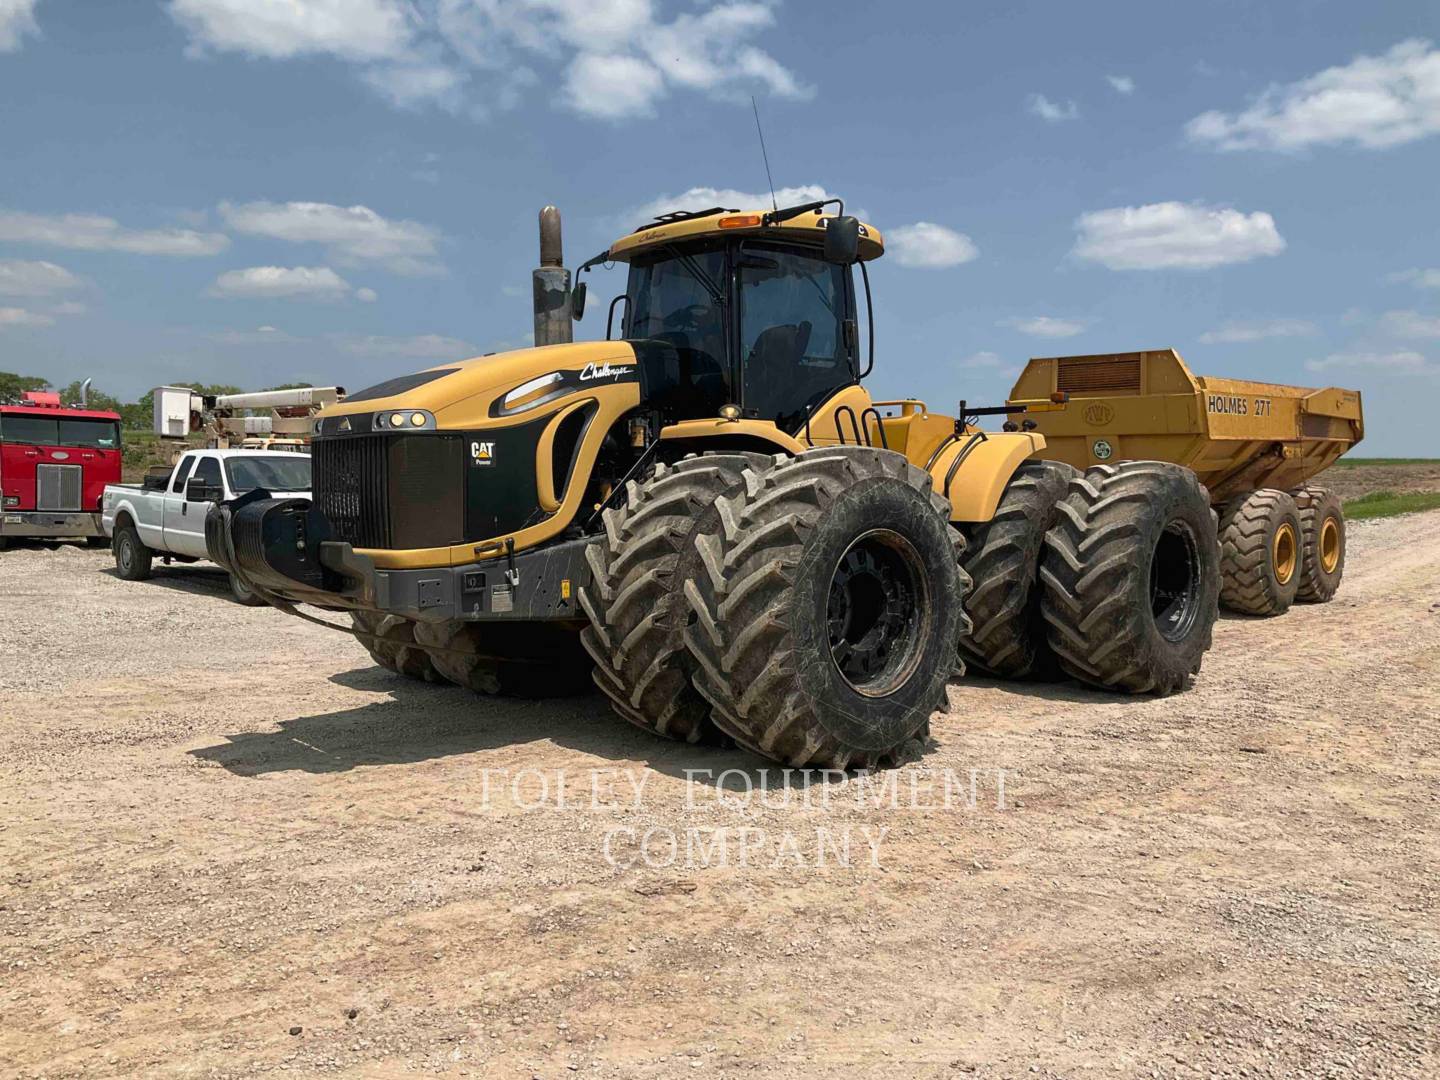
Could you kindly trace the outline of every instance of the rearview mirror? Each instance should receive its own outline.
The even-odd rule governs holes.
[[[587,292],[587,284],[578,282],[572,289],[570,301],[572,319],[579,322],[583,317]]]
[[[824,242],[824,257],[826,261],[846,265],[858,260],[859,222],[854,216],[836,216],[828,219]]]
[[[195,477],[187,481],[185,492],[185,498],[187,502],[219,502],[223,494],[216,486],[208,484],[201,478]]]

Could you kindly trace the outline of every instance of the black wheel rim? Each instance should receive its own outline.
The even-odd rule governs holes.
[[[1199,613],[1200,566],[1196,539],[1188,524],[1173,520],[1163,531],[1153,554],[1150,575],[1150,595],[1152,612],[1158,631],[1165,640],[1176,642],[1185,639],[1194,627]]]
[[[849,546],[836,565],[829,588],[826,614],[830,651],[837,670],[850,687],[865,696],[885,696],[904,684],[919,664],[930,619],[930,602],[922,559],[912,544],[900,534],[884,529],[866,532]]]

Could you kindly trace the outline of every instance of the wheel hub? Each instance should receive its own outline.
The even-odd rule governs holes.
[[[1333,573],[1339,563],[1340,553],[1340,536],[1338,524],[1333,517],[1326,517],[1322,523],[1320,541],[1320,563],[1325,574]]]
[[[1182,521],[1172,521],[1162,533],[1152,557],[1150,584],[1152,614],[1160,634],[1169,641],[1182,641],[1190,632],[1198,616],[1199,572],[1198,546],[1190,527]]]
[[[920,556],[907,539],[889,530],[873,530],[854,541],[841,557],[832,576],[827,601],[827,628],[832,659],[841,676],[854,690],[867,696],[884,696],[903,684],[914,671],[923,650],[923,627],[928,624],[929,603]]]
[[[1282,585],[1288,584],[1294,574],[1297,563],[1298,546],[1295,531],[1292,525],[1286,521],[1277,529],[1272,546],[1272,564],[1277,582]]]

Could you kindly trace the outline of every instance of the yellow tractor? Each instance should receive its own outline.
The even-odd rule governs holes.
[[[1068,674],[1118,691],[1170,693],[1185,686],[1209,645],[1219,590],[1214,516],[1195,473],[1173,464],[1137,462],[1085,472],[1042,459],[1043,435],[980,430],[979,417],[1056,408],[1054,401],[934,414],[920,400],[874,401],[863,384],[874,362],[874,330],[861,342],[859,310],[871,311],[867,263],[883,255],[883,237],[829,201],[779,209],[671,213],[639,228],[584,265],[628,263],[618,337],[568,343],[571,320],[584,314],[585,285],[572,286],[542,213],[542,267],[535,276],[537,347],[436,366],[364,389],[318,415],[313,434],[313,502],[253,495],[218,509],[207,524],[212,555],[270,603],[292,612],[300,602],[353,615],[353,630],[380,664],[416,678],[449,680],[482,692],[550,693],[590,674],[621,716],[654,733],[689,741],[723,737],[793,767],[871,768],[912,752],[979,632],[1010,640],[1009,673]],[[972,627],[965,608],[972,591],[987,601],[987,626]]]

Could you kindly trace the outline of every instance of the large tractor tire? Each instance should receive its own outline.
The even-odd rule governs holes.
[[[1219,553],[1215,518],[1205,489],[1190,470],[1169,463],[1138,461],[1093,467],[1072,481],[1055,527],[1048,533],[1041,565],[1042,605],[1050,645],[1068,674],[1091,685],[1134,693],[1169,694],[1184,688],[1210,647],[1219,591]]]
[[[924,740],[931,714],[945,706],[946,681],[958,666],[958,639],[969,627],[963,608],[970,582],[959,564],[965,542],[948,523],[949,505],[933,493],[930,476],[893,452],[857,447],[805,451],[762,472],[746,471],[742,488],[718,502],[718,529],[693,534],[701,568],[684,586],[695,619],[684,634],[696,666],[694,685],[712,705],[712,721],[739,744],[790,767],[871,768],[901,760]]]
[[[357,638],[377,664],[393,672],[426,682],[437,682],[440,678],[428,654],[416,644],[415,623],[400,616],[364,611],[352,612],[352,622]]]
[[[1004,679],[1052,681],[1065,677],[1059,661],[1049,646],[1040,607],[1043,590],[1039,582],[1039,567],[1045,536],[1058,520],[1058,504],[1067,496],[1070,481],[1080,474],[1071,465],[1055,461],[1027,461],[1020,466],[1006,488],[992,520],[967,529],[967,549],[963,565],[974,583],[967,606],[974,628],[961,639],[960,654],[970,667]]]
[[[568,696],[588,691],[590,662],[580,646],[577,633],[567,625],[545,622],[513,622],[423,621],[415,624],[415,641],[430,650],[429,658],[440,677],[479,694],[528,698]]]
[[[1296,599],[1303,602],[1327,602],[1334,596],[1340,585],[1344,568],[1346,541],[1345,523],[1340,498],[1326,489],[1307,485],[1292,492],[1300,517],[1303,551]]]
[[[683,629],[690,615],[682,584],[698,570],[698,555],[689,541],[695,528],[718,529],[717,499],[741,487],[744,470],[764,471],[774,460],[763,455],[735,453],[688,457],[673,465],[659,464],[648,479],[628,484],[623,504],[604,512],[605,535],[586,552],[593,575],[593,587],[580,589],[579,599],[591,622],[582,633],[582,643],[594,660],[593,679],[621,717],[656,734],[686,742],[719,741],[719,733],[709,722],[710,705],[690,684],[694,664],[684,645]]]
[[[1285,492],[1273,489],[1262,489],[1233,499],[1220,511],[1219,530],[1221,580],[1220,603],[1229,610],[1244,614],[1267,616],[1279,615],[1290,608],[1301,580],[1302,530],[1300,513],[1293,498]]]

